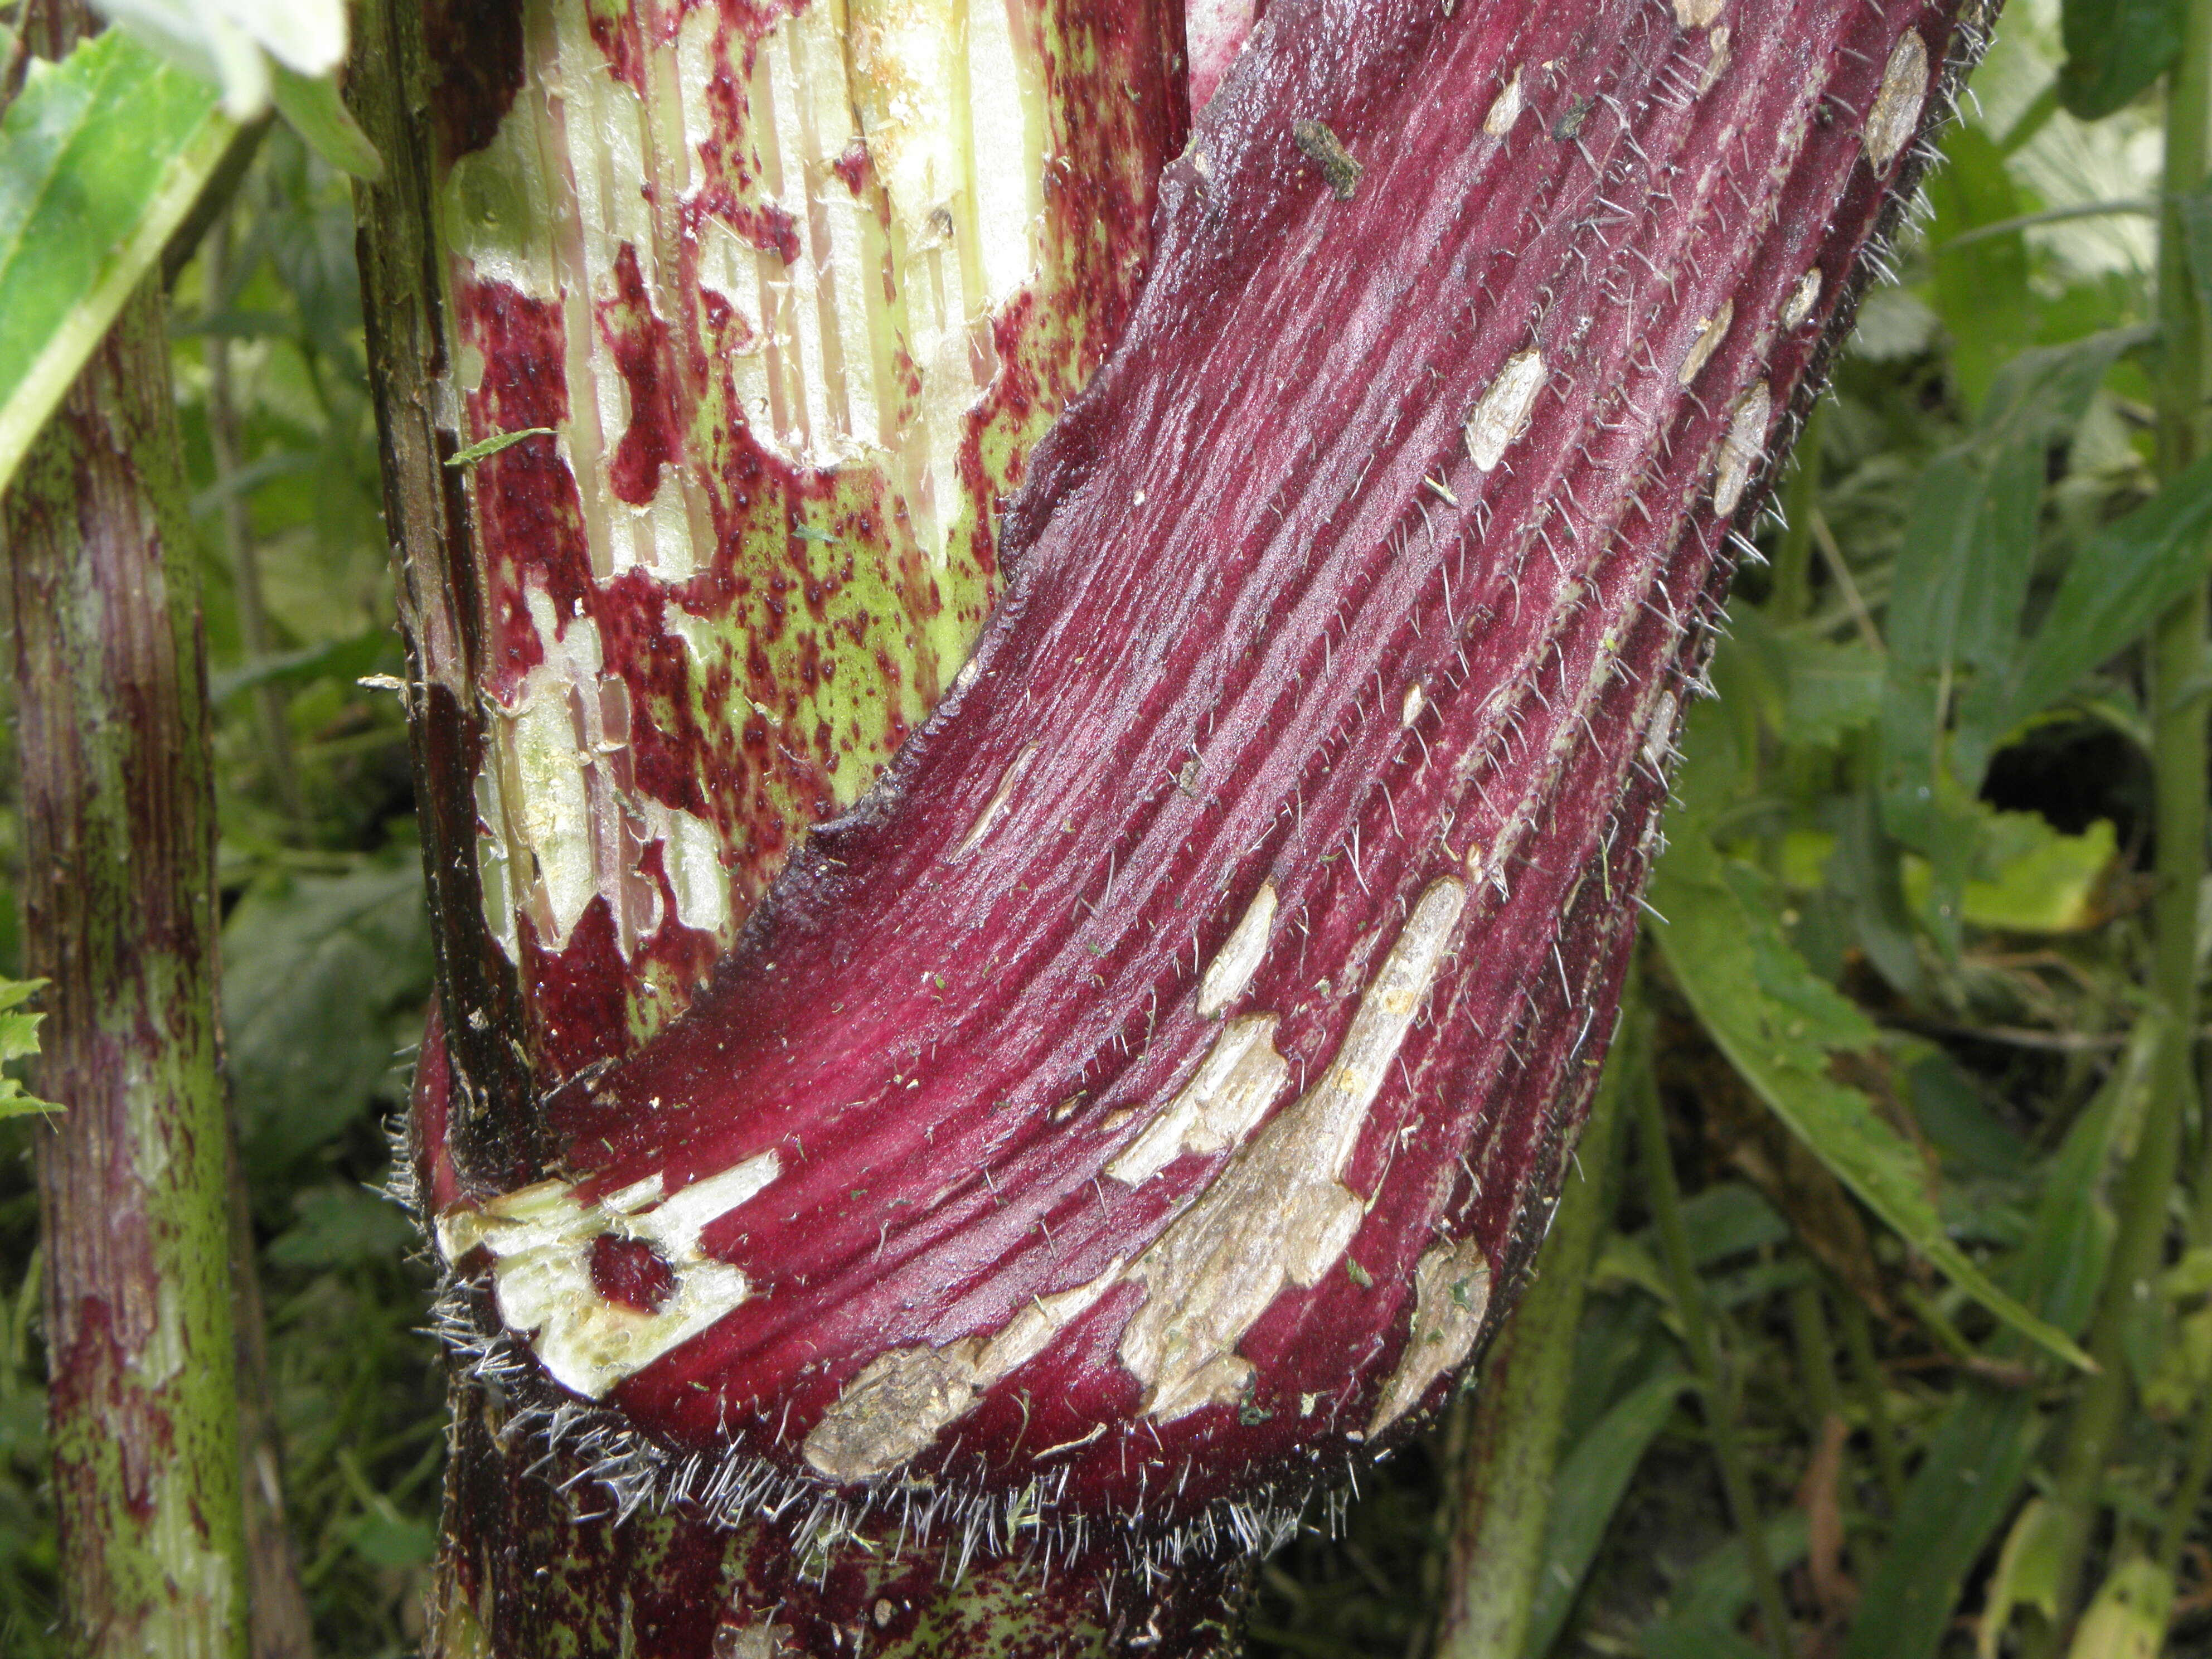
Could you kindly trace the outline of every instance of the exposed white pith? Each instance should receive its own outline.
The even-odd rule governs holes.
[[[1864,121],[1863,139],[1867,158],[1878,173],[1886,169],[1918,130],[1920,114],[1929,88],[1929,64],[1925,45],[1918,31],[1908,29],[1900,38],[1888,59],[1873,105]]]
[[[1264,881],[1202,976],[1196,1005],[1201,1018],[1216,1018],[1243,994],[1265,955],[1278,903],[1273,883]]]
[[[1277,1098],[1288,1075],[1288,1066],[1273,1043],[1278,1019],[1272,1015],[1245,1015],[1230,1022],[1217,1036],[1190,1080],[1129,1145],[1107,1165],[1106,1173],[1115,1180],[1133,1186],[1147,1180],[1186,1153],[1209,1154],[1241,1145]]]
[[[940,1348],[910,1347],[882,1353],[858,1375],[807,1436],[803,1452],[811,1466],[841,1484],[866,1480],[893,1469],[930,1445],[943,1430],[974,1407],[986,1389],[1039,1354],[1064,1326],[1086,1310],[1121,1279],[1122,1264],[1118,1259],[1095,1279],[1064,1291],[1031,1300],[993,1337],[967,1337]]]
[[[1488,1306],[1491,1277],[1486,1253],[1479,1241],[1472,1238],[1431,1249],[1421,1256],[1415,1269],[1416,1305],[1405,1352],[1384,1389],[1366,1431],[1371,1438],[1416,1406],[1437,1378],[1465,1360],[1480,1333]]]
[[[595,896],[608,900],[617,947],[625,958],[660,928],[668,900],[641,866],[646,851],[657,844],[678,920],[687,927],[717,933],[728,920],[729,883],[720,861],[721,838],[714,826],[696,816],[620,787],[613,763],[629,745],[632,715],[627,688],[605,673],[599,631],[590,617],[560,618],[546,590],[533,584],[525,598],[543,653],[512,702],[491,704],[490,763],[478,778],[479,866],[488,912],[504,925],[496,931],[512,959],[518,955],[514,916],[527,915],[541,943],[560,950]]]
[[[1701,73],[1698,90],[1700,96],[1711,89],[1725,72],[1729,60],[1730,31],[1728,26],[1723,25],[1711,29],[1707,38],[1708,60]]]
[[[1522,69],[1516,65],[1505,84],[1493,100],[1484,119],[1483,130],[1490,137],[1503,138],[1509,133],[1522,111]]]
[[[1495,468],[1511,443],[1525,430],[1547,372],[1541,356],[1533,349],[1516,355],[1504,364],[1466,420],[1465,431],[1468,453],[1478,468],[1486,472]]]
[[[1463,883],[1443,878],[1426,887],[1357,1008],[1336,1054],[1316,1084],[1272,1121],[1128,1270],[1149,1292],[1120,1339],[1119,1357],[1146,1388],[1145,1410],[1161,1420],[1175,1419],[1212,1403],[1235,1403],[1244,1396],[1254,1372],[1236,1347],[1287,1285],[1310,1288],[1341,1261],[1364,1214],[1364,1202],[1342,1179],[1389,1067],[1427,994],[1455,933],[1466,893]]]
[[[1721,442],[1712,486],[1713,503],[1716,514],[1723,519],[1734,513],[1763,454],[1771,404],[1771,393],[1765,381],[1760,380],[1735,400],[1728,429]]]
[[[1723,302],[1717,314],[1700,320],[1698,331],[1678,372],[1678,384],[1686,387],[1692,384],[1725,338],[1733,319],[1733,301]]]
[[[550,1376],[574,1392],[593,1398],[714,1324],[746,1300],[750,1288],[742,1270],[705,1255],[700,1239],[704,1228],[760,1193],[781,1174],[776,1154],[767,1152],[665,1197],[658,1174],[591,1205],[578,1201],[570,1182],[544,1181],[476,1206],[457,1204],[437,1217],[434,1236],[449,1267],[481,1245],[494,1255],[493,1285],[501,1322],[511,1330],[526,1334]],[[607,1300],[598,1290],[590,1266],[593,1243],[602,1235],[649,1243],[672,1270],[673,1286],[659,1307],[649,1312]]]
[[[1674,736],[1679,709],[1678,700],[1671,690],[1662,690],[1652,707],[1647,722],[1641,748],[1642,757],[1656,775],[1664,776],[1674,751]]]
[[[1785,331],[1793,330],[1802,325],[1810,315],[1820,295],[1822,283],[1820,270],[1816,267],[1808,270],[1793,289],[1784,305],[1779,319],[1781,326]]]

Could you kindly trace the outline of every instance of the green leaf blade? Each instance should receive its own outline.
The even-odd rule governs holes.
[[[1732,871],[1701,836],[1686,834],[1675,845],[1652,879],[1654,904],[1670,921],[1655,929],[1669,969],[1701,1023],[1741,1075],[1791,1131],[1878,1217],[2001,1321],[2069,1364],[2092,1370],[2087,1356],[2065,1334],[2004,1293],[1946,1234],[1915,1149],[1875,1111],[1869,1097],[1829,1076],[1829,1054],[1871,1047],[1877,1034],[1856,1007],[1814,975],[1784,939],[1772,910],[1746,890],[1755,872]]]
[[[6,483],[133,289],[155,265],[165,241],[185,216],[234,131],[204,82],[162,61],[121,31],[112,31],[82,45],[61,64],[31,76],[0,124],[0,489]]]

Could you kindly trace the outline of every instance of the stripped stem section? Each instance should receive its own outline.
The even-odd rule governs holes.
[[[372,46],[358,100],[386,107],[403,89],[374,78],[378,61],[407,68],[413,179],[364,191],[368,220],[414,219],[427,262],[418,267],[372,253],[371,295],[380,307],[416,299],[430,356],[412,370],[433,400],[426,452],[393,450],[395,487],[445,495],[446,552],[409,543],[421,694],[465,727],[467,798],[451,807],[473,823],[451,921],[512,982],[531,1071],[545,1083],[626,1051],[681,1011],[809,827],[851,806],[942,696],[1000,587],[1001,502],[1023,480],[1030,446],[1104,356],[1150,253],[1150,223],[1158,167],[1183,140],[1186,113],[1167,0],[439,0],[386,27],[420,44],[381,59]],[[453,1025],[495,1024],[507,1011],[461,995]],[[519,442],[429,476],[441,459],[514,433]]]

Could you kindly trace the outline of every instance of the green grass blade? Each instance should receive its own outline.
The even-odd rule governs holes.
[[[0,489],[11,478],[24,453],[201,190],[234,128],[217,110],[215,89],[185,70],[171,66],[120,31],[112,31],[77,48],[62,64],[33,73],[0,123]]]
[[[1971,1382],[1937,1425],[1900,1507],[1887,1553],[1865,1589],[1842,1659],[1933,1659],[1948,1628],[1963,1587],[2018,1498],[2045,1426],[2035,1393]],[[2108,1258],[2112,1219],[2102,1194],[2112,1164],[2130,1136],[2147,1077],[2150,1033],[2146,1026],[2097,1098],[2078,1118],[2049,1169],[2031,1234],[2008,1263],[2008,1285],[2021,1299],[2058,1328],[2077,1331],[2088,1318]],[[2016,1340],[2006,1337],[1995,1345],[2000,1357],[2017,1352]]]
[[[1555,1483],[1541,1567],[1524,1653],[1541,1656],[1556,1642],[1611,1520],[1649,1446],[1672,1414],[1680,1396],[1693,1380],[1686,1372],[1670,1371],[1651,1379],[1619,1401],[1590,1429],[1561,1462]]]

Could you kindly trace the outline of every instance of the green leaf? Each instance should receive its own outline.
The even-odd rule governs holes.
[[[1959,951],[1960,896],[1973,865],[1980,830],[1972,800],[1988,763],[1989,742],[1978,726],[1952,732],[1954,710],[1991,684],[2011,684],[2021,672],[2022,614],[2037,555],[2045,476],[2050,448],[2072,436],[2092,396],[2121,353],[2142,338],[2136,331],[2113,330],[2069,344],[2023,352],[1996,374],[1973,435],[1930,463],[1922,475],[1898,557],[1888,612],[1889,655],[1882,701],[1880,783],[1883,825],[1898,841],[1929,857],[1936,941],[1948,957]]]
[[[312,149],[336,169],[370,183],[381,179],[384,172],[381,156],[342,101],[334,74],[309,78],[279,64],[272,64],[271,96],[281,116]]]
[[[1879,719],[1885,664],[1869,647],[1856,641],[1840,645],[1810,637],[1793,640],[1790,643],[1785,734],[1793,744],[1815,745],[1836,743],[1850,732]]]
[[[2017,1181],[2030,1174],[2032,1153],[2028,1144],[1998,1118],[1966,1074],[1947,1052],[1930,1043],[1911,1063],[1908,1076],[1914,1117],[1921,1132],[1949,1164],[1958,1164],[1967,1170]]]
[[[2173,1575],[2152,1559],[2136,1559],[2123,1562],[2112,1570],[2078,1626],[2068,1659],[2157,1659],[2163,1650],[2175,1598]]]
[[[2118,111],[2147,88],[2172,63],[2179,47],[2181,33],[2179,7],[2172,0],[2063,0],[2061,34],[2068,54],[2057,82],[2064,109],[2080,119],[2094,120]]]
[[[1540,1571],[1524,1653],[1543,1655],[1554,1644],[1572,1608],[1575,1595],[1596,1553],[1607,1528],[1647,1449],[1672,1414],[1680,1395],[1692,1383],[1686,1372],[1669,1371],[1650,1379],[1613,1404],[1561,1462],[1555,1481]]]
[[[538,435],[556,435],[554,428],[532,427],[498,434],[459,450],[444,463],[449,468],[469,466],[513,447],[528,438]]]
[[[1688,832],[1676,841],[1652,878],[1653,903],[1670,921],[1655,930],[1670,969],[1702,1024],[1747,1082],[1840,1180],[1910,1244],[2003,1322],[2069,1363],[2089,1370],[2089,1359],[2069,1337],[2001,1291],[1945,1233],[1919,1154],[1880,1114],[1866,1094],[1835,1081],[1829,1073],[1830,1054],[1872,1048],[1878,1035],[1858,1008],[1816,976],[1787,943],[1759,873],[1744,864],[1723,860],[1702,835]]]
[[[1683,1575],[1669,1596],[1670,1610],[1668,1619],[1646,1627],[1638,1637],[1638,1649],[1650,1659],[1698,1653],[1691,1640],[1718,1632],[1731,1632],[1756,1595],[1742,1536],[1734,1534],[1711,1550]],[[1808,1550],[1809,1528],[1804,1513],[1797,1511],[1772,1516],[1763,1525],[1769,1559],[1778,1570],[1786,1571],[1803,1559]],[[1723,1644],[1711,1652],[1734,1652]]]
[[[2154,619],[2204,576],[2207,535],[2212,535],[2212,457],[2204,458],[2169,481],[2149,501],[2100,532],[2073,554],[2043,623],[2005,673],[1969,690],[1959,710],[1958,760],[1978,787],[1979,768],[2003,735],[2068,696],[2083,679],[2144,632]]]
[[[427,1522],[409,1517],[373,1510],[362,1516],[353,1525],[349,1541],[353,1552],[371,1565],[388,1569],[410,1567],[430,1561],[435,1553],[435,1534]]]
[[[2105,917],[2095,902],[2117,854],[2116,833],[2109,821],[2099,820],[2081,836],[2063,835],[2037,813],[1979,813],[1978,864],[1983,874],[1965,882],[1958,914],[1977,927],[2025,933],[2077,933],[2097,926]],[[1931,882],[1926,865],[1907,859],[1902,873],[1908,900],[1917,907],[1932,902]]]
[[[293,1201],[297,1223],[271,1243],[266,1252],[267,1260],[281,1266],[307,1269],[325,1268],[395,1259],[417,1239],[416,1229],[397,1206],[349,1183],[314,1187],[296,1194]]]
[[[20,1005],[46,986],[45,980],[21,981],[0,977],[0,1063],[35,1056],[40,1051],[38,1028],[45,1015],[21,1011]],[[28,1096],[17,1079],[0,1072],[0,1118],[62,1110],[61,1106]]]
[[[2008,1535],[1987,1589],[1977,1639],[1977,1659],[1996,1659],[2002,1637],[2015,1609],[2025,1607],[2038,1610],[2047,1622],[2057,1620],[2063,1545],[2058,1511],[2042,1498],[2035,1498],[2024,1505]]]
[[[2173,204],[2181,228],[2183,250],[2200,307],[2212,308],[2212,185],[2174,197]]]
[[[2021,615],[2034,564],[2047,453],[2077,428],[2089,399],[2122,351],[2138,341],[2135,331],[2115,330],[2063,346],[2022,352],[1996,374],[1972,436],[1931,462],[1922,475],[1898,560],[1887,617],[1891,684],[1911,694],[1907,701],[1937,731],[1936,700],[1951,685],[1968,677],[2002,676],[2019,650]],[[1912,819],[1909,805],[1886,801],[1886,809],[1899,812],[1898,832]]]
[[[231,1072],[249,1170],[272,1178],[362,1115],[387,1082],[404,1030],[417,1030],[430,979],[429,945],[419,863],[400,855],[338,876],[302,875],[251,890],[234,908],[224,933],[224,1012]]]
[[[184,219],[234,131],[206,82],[163,61],[123,32],[112,30],[81,45],[62,64],[31,75],[0,122],[0,489],[4,486],[132,290],[156,264],[165,242]]]
[[[1908,1488],[1886,1552],[1868,1585],[1844,1650],[1844,1659],[1934,1659],[1966,1577],[2008,1511],[2026,1477],[2043,1429],[2029,1392],[1971,1382],[1929,1437],[1928,1449]]]
[[[1970,233],[2019,220],[2024,206],[1996,143],[1983,127],[1961,124],[1945,137],[1946,166],[1934,173],[1924,186],[1936,215],[1929,234],[1935,272],[1932,298],[1952,344],[1951,369],[1968,407],[1983,406],[2001,366],[2015,354],[2021,341],[2034,337],[2037,307],[2028,281],[2028,252],[2021,229],[1996,230],[1974,237]]]

